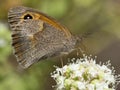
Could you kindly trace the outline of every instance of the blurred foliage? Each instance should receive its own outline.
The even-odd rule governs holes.
[[[10,53],[11,48],[10,45],[10,31],[8,31],[8,30],[4,24],[0,23],[0,62],[4,62],[4,59],[7,59],[6,55],[7,57]]]
[[[17,0],[13,1],[9,0],[0,0],[0,52],[0,90],[53,90],[52,85],[54,85],[54,81],[50,78],[50,74],[53,70],[53,64],[58,65],[56,64],[61,65],[60,61],[56,59],[54,60],[47,60],[41,61],[33,66],[26,70],[21,70],[16,66],[18,65],[14,56],[12,53],[11,40],[11,32],[7,23],[7,15],[9,8],[20,5],[26,6],[38,9],[42,12],[43,12],[57,19],[57,21],[61,22],[62,23],[70,29],[72,33],[80,35],[82,35],[85,33],[89,32],[93,33],[93,34],[84,39],[83,42],[86,48],[86,52],[100,56],[103,61],[108,58],[113,59],[112,63],[113,63],[115,67],[119,66],[120,62],[120,54],[119,56],[120,50],[120,42],[120,24],[120,9],[119,11],[120,5],[120,0],[30,0]],[[117,70],[120,73],[119,67]],[[117,44],[113,44],[116,43],[117,41]],[[114,46],[117,45],[119,46]]]

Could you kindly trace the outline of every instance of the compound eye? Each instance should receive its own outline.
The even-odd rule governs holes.
[[[25,21],[27,19],[33,19],[33,18],[30,14],[26,14],[24,17]]]

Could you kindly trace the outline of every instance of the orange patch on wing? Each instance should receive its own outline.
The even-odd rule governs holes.
[[[64,33],[65,31],[65,33],[68,38],[72,36],[71,35],[70,31],[66,28],[64,27],[53,19],[41,13],[41,15],[39,12],[39,14],[31,12],[27,12],[23,15],[22,15],[21,19],[22,17],[23,19],[26,14],[30,14],[33,18],[34,20],[38,20],[39,19],[45,21],[47,23],[48,23],[56,28],[60,29],[58,30],[63,30]]]
[[[62,26],[58,23],[55,21],[48,18],[44,16],[41,16],[40,19],[41,19],[54,26],[54,27],[60,29],[58,30],[63,30],[68,37],[72,36],[71,35],[71,34],[68,29]]]
[[[50,18],[41,14],[35,14],[35,19],[39,19],[38,18],[41,20],[46,21],[44,22],[48,23],[56,28],[60,29],[58,30],[63,30],[65,33],[67,37],[71,37],[71,34],[69,30],[61,25],[53,19]]]

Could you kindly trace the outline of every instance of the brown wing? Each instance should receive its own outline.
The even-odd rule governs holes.
[[[42,59],[47,58],[53,56],[55,56],[61,52],[65,52],[70,50],[73,49],[74,46],[76,42],[72,37],[71,33],[65,28],[58,23],[53,19],[35,10],[29,8],[23,7],[17,7],[10,9],[10,10],[8,14],[8,20],[12,29],[12,45],[14,49],[15,57],[16,55],[17,60],[22,67],[25,68],[29,67],[29,66],[38,61]],[[30,17],[25,17],[25,16],[29,16]]]

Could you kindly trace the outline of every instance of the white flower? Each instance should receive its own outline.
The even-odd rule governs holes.
[[[51,75],[51,77],[53,77],[57,84],[56,87],[57,90],[115,90],[116,84],[120,82],[120,77],[119,75],[115,75],[115,71],[112,67],[112,69],[110,69],[111,64],[108,61],[106,65],[104,64],[96,64],[96,60],[95,59],[97,58],[91,58],[91,56],[85,56],[84,54],[84,57],[76,60],[75,62],[75,59],[70,60],[73,62],[71,63],[70,63],[62,67],[63,68],[56,67],[56,71],[54,71]]]

